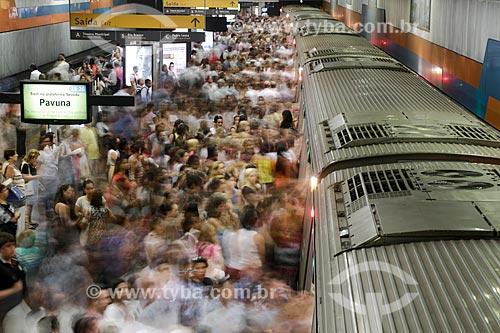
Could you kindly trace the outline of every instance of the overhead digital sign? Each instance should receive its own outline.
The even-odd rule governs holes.
[[[90,83],[84,82],[44,81],[21,81],[21,121],[27,123],[56,124],[83,124],[91,121],[91,108],[89,102],[89,95],[91,90]]]

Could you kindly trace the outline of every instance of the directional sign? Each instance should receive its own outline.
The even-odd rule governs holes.
[[[121,31],[107,30],[90,30],[76,29],[74,30],[70,30],[70,39],[75,40],[101,40],[125,42],[136,41],[159,41],[171,43],[202,42],[205,40],[205,32],[169,32],[156,30],[144,31],[145,30],[137,31],[127,31],[119,30]]]
[[[70,21],[72,27],[91,28],[114,28],[137,29],[177,29],[175,28],[202,29],[205,27],[205,16],[190,16],[174,15],[170,16],[164,15],[147,15],[125,14],[98,14],[76,13],[70,13]]]
[[[116,31],[116,40],[121,42],[142,41],[160,41],[161,37],[161,32],[159,31]]]
[[[71,30],[70,33],[70,39],[75,40],[96,40],[94,39],[103,40],[116,40],[115,31],[97,30]]]
[[[168,8],[169,7],[195,7],[216,8],[238,8],[238,0],[164,0],[164,7]]]
[[[161,41],[164,42],[174,43],[187,42],[203,42],[205,39],[205,33],[203,32],[161,32]]]
[[[238,14],[238,10],[234,10],[222,8],[211,8],[207,10],[206,11],[206,15],[210,15],[208,16],[215,15],[236,15]]]
[[[164,14],[169,15],[190,15],[191,13],[191,9],[189,8],[164,8]]]

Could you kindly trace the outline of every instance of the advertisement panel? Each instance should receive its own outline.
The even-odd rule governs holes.
[[[187,51],[187,44],[183,43],[163,43],[162,46],[163,56],[163,60],[162,65],[167,65],[171,71],[171,65],[173,64],[175,73],[178,78],[182,72],[186,69]]]
[[[125,85],[133,85],[135,80],[142,79],[152,79],[153,57],[153,45],[125,45]]]

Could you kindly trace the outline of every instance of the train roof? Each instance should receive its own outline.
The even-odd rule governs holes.
[[[298,54],[299,65],[303,65],[306,60],[310,58],[310,53],[316,53],[316,57],[323,55],[327,56],[347,54],[360,55],[376,55],[389,57],[386,53],[370,44],[367,40],[352,33],[348,33],[344,34],[329,34],[311,35],[297,38],[296,48],[297,56]]]
[[[346,331],[403,331],[407,330],[428,331],[494,331],[500,324],[500,276],[498,272],[500,265],[500,219],[497,214],[500,198],[500,167],[487,164],[452,162],[411,161],[344,169],[330,174],[315,191],[316,227],[316,287],[318,303],[317,310],[323,332]]]
[[[500,136],[498,132],[479,120],[414,74],[393,62],[393,68],[382,66],[373,61],[373,67],[368,67],[365,63],[352,68],[335,67],[310,71],[310,75],[305,75],[303,93],[305,133],[309,140],[316,143],[310,150],[313,171],[322,176],[347,165],[388,162],[404,159],[440,159],[449,158],[455,160],[500,162]],[[307,64],[312,66],[314,62]]]
[[[398,332],[402,331],[439,332],[495,332],[500,326],[500,297],[499,292],[500,240],[462,240],[434,241],[365,248],[345,253],[331,258],[325,245],[325,239],[321,239],[321,250],[316,250],[316,265],[322,267],[316,279],[317,314],[320,319],[321,332]],[[315,235],[320,235],[324,230],[321,224]],[[332,274],[331,266],[343,274]]]

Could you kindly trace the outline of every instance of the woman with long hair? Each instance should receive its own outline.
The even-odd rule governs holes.
[[[16,165],[16,163],[18,160],[18,155],[15,149],[6,149],[4,152],[4,159],[5,161],[2,166],[2,172],[4,176],[5,180],[12,179],[12,185],[20,188],[24,193],[25,187],[25,181],[21,172]]]
[[[130,169],[130,165],[127,159],[119,159],[116,163],[116,171],[109,185],[105,190],[104,196],[106,199],[109,208],[116,214],[125,214],[135,203],[134,189],[137,187],[137,184],[130,181],[128,174]]]
[[[91,193],[90,200],[90,208],[84,212],[85,221],[82,223],[84,227],[88,226],[88,230],[86,240],[81,238],[81,243],[84,246],[89,258],[90,265],[89,270],[95,281],[103,278],[101,275],[104,270],[104,265],[106,264],[103,259],[103,254],[101,251],[101,241],[105,236],[110,224],[116,219],[110,209],[105,206],[103,200],[103,191],[96,189]]]
[[[236,229],[239,225],[239,220],[236,214],[232,212],[230,204],[225,194],[218,192],[211,195],[205,207],[207,214],[208,219],[207,223],[213,226],[216,232],[218,237],[221,237],[224,230],[228,229]]]
[[[71,184],[65,184],[60,186],[56,194],[55,201],[55,207],[54,209],[56,214],[65,225],[75,226],[77,222],[78,218],[75,209],[75,190]]]
[[[6,181],[7,180],[12,179],[12,186],[17,186],[25,194],[25,181],[21,172],[16,165],[18,159],[18,155],[15,149],[6,149],[4,152],[4,157],[5,161],[2,166],[2,173]],[[14,203],[13,205],[19,213],[20,215],[19,221],[17,225],[17,229],[18,233],[25,230],[25,201]]]
[[[216,161],[212,163],[209,169],[209,180],[211,180],[215,178],[222,179],[224,179],[226,171],[225,165],[224,162],[220,161]]]
[[[262,185],[258,180],[259,173],[257,169],[253,167],[254,168],[246,168],[243,172],[243,179],[242,183],[241,192],[243,198],[246,204],[251,205],[257,207],[260,202],[264,199],[264,193],[265,195],[264,189]]]
[[[31,220],[32,210],[33,205],[37,204],[38,198],[38,190],[39,192],[38,180],[40,177],[37,173],[36,165],[39,154],[38,150],[32,148],[24,158],[20,168],[21,170],[22,176],[25,182],[26,206],[26,228],[30,227],[36,228],[39,224],[33,224]]]
[[[277,158],[275,170],[275,189],[284,189],[290,187],[291,183],[290,180],[297,178],[298,174],[298,171],[296,167],[285,155],[287,148],[286,143],[282,142],[277,144]]]
[[[295,130],[295,122],[293,118],[292,114],[290,110],[284,110],[282,113],[282,120],[280,125],[280,129],[290,129]]]

